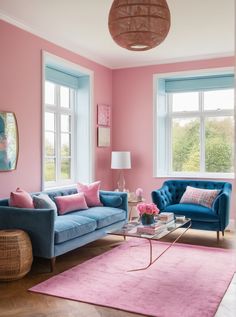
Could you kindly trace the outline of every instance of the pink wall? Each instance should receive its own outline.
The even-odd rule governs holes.
[[[29,191],[37,191],[41,189],[41,86],[42,50],[44,50],[94,71],[94,116],[96,119],[96,105],[100,103],[112,105],[112,71],[109,69],[69,51],[2,21],[0,21],[0,110],[11,111],[15,112],[18,124],[19,132],[19,157],[17,169],[11,172],[0,172],[0,197],[8,197],[10,192],[19,186]],[[112,180],[112,176],[110,168],[110,154],[111,148],[99,148],[95,147],[95,178],[102,180],[102,188],[111,188]],[[96,124],[94,127],[95,145],[96,147]]]
[[[133,191],[138,187],[144,188],[146,201],[152,200],[150,194],[152,190],[160,187],[165,179],[153,177],[153,74],[212,68],[234,66],[234,57],[229,57],[200,61],[175,63],[171,64],[122,69],[113,71],[113,116],[114,120],[113,127],[113,150],[122,151],[131,151],[132,163],[132,169],[125,171],[126,182],[128,190]],[[233,185],[233,197],[235,197],[235,180],[229,180]],[[113,180],[113,186],[116,187],[116,182],[117,174],[114,173]],[[232,199],[232,214],[235,209],[234,199]]]
[[[17,118],[19,130],[19,159],[16,171],[0,173],[0,197],[7,197],[12,190],[19,186],[29,191],[37,191],[41,189],[41,68],[42,64],[41,57],[42,49],[94,71],[94,115],[96,120],[96,105],[100,103],[112,105],[113,110],[112,147],[108,148],[97,148],[95,143],[95,178],[102,180],[102,188],[107,189],[116,188],[117,173],[110,170],[110,150],[130,150],[132,154],[132,169],[125,172],[127,187],[132,192],[138,187],[144,188],[146,200],[150,201],[150,192],[154,189],[160,187],[164,180],[164,178],[153,178],[153,74],[199,69],[233,66],[235,61],[233,57],[191,62],[187,62],[123,69],[113,71],[96,63],[4,22],[0,20],[0,110],[6,110],[15,112]],[[96,144],[96,124],[93,130]],[[233,193],[235,194],[235,182],[231,181],[234,187]],[[233,201],[233,211],[235,206]]]

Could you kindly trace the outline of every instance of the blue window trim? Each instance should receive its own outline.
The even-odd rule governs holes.
[[[79,80],[77,76],[74,76],[65,72],[46,66],[45,69],[45,79],[49,81],[53,82],[59,85],[65,86],[74,89],[78,89],[79,85]]]
[[[165,92],[168,93],[184,92],[197,91],[215,90],[220,89],[234,88],[234,75],[232,74],[223,74],[225,75],[203,76],[190,77],[176,78],[166,78],[164,79],[165,83]]]

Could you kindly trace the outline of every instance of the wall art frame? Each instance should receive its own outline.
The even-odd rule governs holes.
[[[97,124],[102,126],[106,126],[110,127],[111,125],[111,107],[108,105],[102,104],[98,104],[97,107]]]
[[[5,172],[15,170],[17,166],[18,157],[19,149],[19,139],[17,122],[15,114],[16,113],[4,111],[0,111],[0,172]]]
[[[110,145],[110,127],[98,127],[98,147],[109,147]]]

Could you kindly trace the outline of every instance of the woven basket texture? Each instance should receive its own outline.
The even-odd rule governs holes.
[[[0,281],[8,281],[20,279],[24,276],[30,271],[33,259],[32,252],[32,247],[30,239],[27,233],[22,230],[17,229],[13,230],[0,230]]]

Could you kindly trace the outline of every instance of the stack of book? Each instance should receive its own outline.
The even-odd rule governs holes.
[[[159,221],[159,222],[153,224],[149,226],[138,226],[137,229],[137,233],[142,234],[154,235],[158,234],[164,230],[165,228],[166,230],[166,224],[163,224],[163,223]]]
[[[166,223],[167,223],[174,220],[174,213],[170,212],[162,212],[161,214],[160,212],[158,219],[163,222]]]

